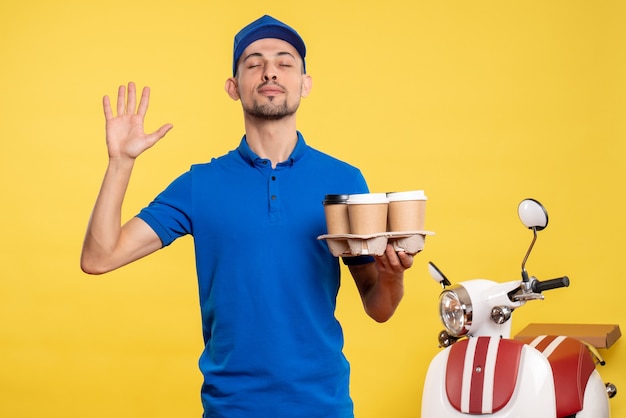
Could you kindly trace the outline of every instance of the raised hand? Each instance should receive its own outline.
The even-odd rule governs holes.
[[[146,135],[144,131],[144,120],[148,108],[150,93],[149,87],[144,86],[138,107],[136,103],[136,92],[135,83],[129,82],[127,91],[124,85],[119,87],[117,101],[117,115],[113,114],[109,97],[104,95],[103,106],[106,123],[106,139],[108,151],[110,158],[130,158],[134,159],[147,149],[151,147],[164,136],[174,126],[170,124],[165,124],[155,131]]]

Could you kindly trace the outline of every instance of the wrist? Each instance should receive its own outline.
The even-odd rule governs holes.
[[[134,158],[122,156],[109,156],[108,166],[110,170],[117,171],[115,172],[122,171],[128,171],[132,170],[135,162]]]

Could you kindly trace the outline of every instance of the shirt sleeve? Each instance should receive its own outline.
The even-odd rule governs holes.
[[[175,240],[180,237],[192,233],[191,210],[191,172],[187,172],[176,179],[146,207],[139,212],[136,216],[146,222],[157,234],[162,242],[163,246],[168,246]]]

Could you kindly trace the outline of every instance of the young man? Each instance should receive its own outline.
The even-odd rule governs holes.
[[[323,241],[315,239],[326,230],[322,201],[326,194],[367,193],[367,184],[358,169],[309,147],[296,129],[296,114],[301,98],[307,96],[311,88],[311,77],[305,71],[305,44],[295,30],[270,16],[264,16],[243,28],[234,38],[233,76],[226,81],[225,90],[232,99],[242,102],[245,132],[238,148],[208,163],[194,165],[166,188],[152,203],[122,226],[120,209],[136,158],[173,128],[169,123],[147,135],[142,125],[149,103],[149,88],[144,88],[137,107],[134,83],[119,87],[115,116],[108,97],[103,98],[109,163],[88,227],[81,257],[81,268],[90,275],[108,272],[154,252],[186,234],[193,234],[205,346],[199,364],[204,377],[202,396],[205,417],[291,417],[314,418],[353,417],[353,407],[349,392],[349,365],[342,353],[344,335],[334,315],[340,280],[340,266]],[[403,272],[413,264],[412,257],[389,246],[381,257],[354,257],[344,258],[359,290],[365,311],[378,322],[389,320],[403,296]]]

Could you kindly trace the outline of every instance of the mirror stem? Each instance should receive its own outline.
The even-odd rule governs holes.
[[[533,239],[527,252],[523,260],[522,265],[522,278],[524,282],[528,282],[529,280],[528,275],[525,268],[525,265],[532,250],[534,246],[535,242],[537,238],[537,231],[536,227],[532,227],[533,233]]]

